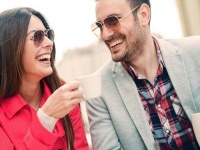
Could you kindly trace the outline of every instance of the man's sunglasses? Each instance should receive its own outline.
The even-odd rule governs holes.
[[[126,17],[138,8],[140,7],[138,6],[137,6],[135,7],[129,12],[121,18],[120,18],[116,16],[110,16],[106,18],[105,19],[103,22],[103,23],[99,21],[92,24],[91,27],[93,33],[98,37],[100,37],[101,33],[102,33],[102,29],[103,25],[107,26],[105,27],[114,31],[116,31],[120,29],[120,22]]]
[[[54,41],[54,30],[52,29],[47,29],[43,31],[41,30],[33,30],[28,33],[27,36],[31,33],[34,32],[34,34],[32,38],[30,39],[33,40],[35,45],[38,46],[43,42],[44,38],[44,36],[46,36],[52,41]]]

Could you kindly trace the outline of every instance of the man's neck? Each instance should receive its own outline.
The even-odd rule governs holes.
[[[134,60],[130,62],[129,61],[129,65],[131,65],[134,69],[136,73],[141,75],[145,77],[152,83],[153,83],[154,79],[156,76],[157,70],[159,65],[158,60],[157,53],[153,40],[152,41],[149,45],[145,47],[143,53],[139,54],[141,55],[137,57],[138,58]]]

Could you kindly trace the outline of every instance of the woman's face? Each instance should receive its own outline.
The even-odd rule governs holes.
[[[43,41],[39,45],[35,43],[34,42],[33,37],[35,32],[32,31],[35,30],[40,30],[44,31],[46,29],[43,24],[41,20],[37,17],[33,15],[32,15],[30,19],[30,20],[27,33],[28,34],[25,42],[23,58],[23,63],[25,71],[25,74],[22,75],[22,80],[36,81],[36,82],[49,75],[53,72],[51,65],[50,58],[51,60],[51,54],[53,46],[53,42],[46,36],[45,35]]]

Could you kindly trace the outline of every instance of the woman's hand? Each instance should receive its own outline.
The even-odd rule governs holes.
[[[71,81],[65,84],[59,88],[50,96],[42,107],[42,111],[49,116],[54,118],[57,119],[62,118],[72,110],[75,106],[81,102],[83,95],[82,89],[78,87],[80,86],[79,82],[74,80],[75,81]]]

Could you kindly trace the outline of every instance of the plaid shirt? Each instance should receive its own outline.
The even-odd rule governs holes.
[[[158,143],[160,150],[196,150],[200,149],[195,138],[191,123],[185,113],[171,82],[164,64],[158,44],[154,38],[154,42],[156,47],[159,64],[156,77],[153,84],[152,84],[144,77],[134,71],[134,69],[125,62],[122,63],[126,69],[132,77],[137,87],[144,109],[146,113],[149,124],[151,128],[152,133],[155,140]]]

